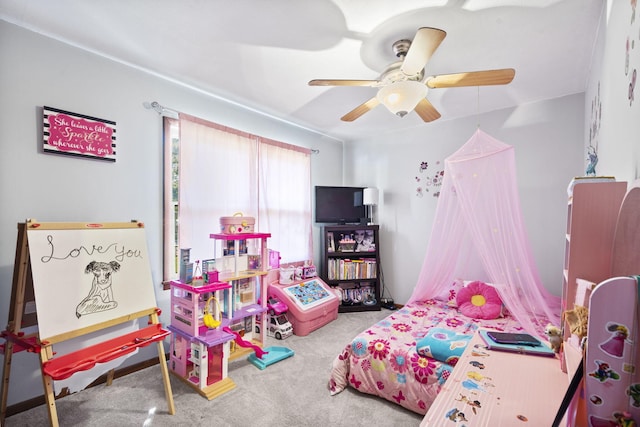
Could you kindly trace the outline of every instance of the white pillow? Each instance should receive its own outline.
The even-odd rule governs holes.
[[[460,289],[461,289],[465,286],[465,282],[461,279],[456,279],[440,293],[434,298],[444,302],[448,305],[452,307],[457,307],[456,297]]]

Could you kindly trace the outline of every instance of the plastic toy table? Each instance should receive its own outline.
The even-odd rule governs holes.
[[[304,336],[336,319],[338,315],[338,307],[340,302],[334,292],[318,276],[307,280],[284,285],[277,283],[270,284],[268,290],[269,295],[273,295],[288,306],[287,316],[293,327],[293,334],[300,336]]]
[[[481,337],[476,333],[422,421],[421,427],[446,425],[485,426],[551,426],[565,394],[569,381],[566,373],[562,372],[558,358],[523,354],[487,349]]]

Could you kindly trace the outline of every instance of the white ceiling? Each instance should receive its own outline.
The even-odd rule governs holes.
[[[431,89],[427,97],[446,120],[585,91],[594,43],[604,2],[600,0],[178,0],[0,0],[0,18],[70,44],[182,83],[276,117],[339,139],[348,140],[365,138],[369,135],[432,124],[422,122],[415,112],[399,119],[381,105],[352,123],[341,122],[340,117],[375,95],[377,89],[370,87],[311,87],[306,84],[312,79],[376,79],[386,66],[396,60],[391,48],[393,41],[413,37],[418,27],[434,27],[446,30],[447,36],[426,66],[425,75],[433,75],[501,68],[515,68],[516,76],[510,85],[467,88]],[[148,99],[140,101],[157,101],[163,105],[163,99]]]

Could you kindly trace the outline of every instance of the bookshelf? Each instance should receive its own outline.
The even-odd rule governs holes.
[[[322,256],[321,277],[328,285],[337,290],[341,297],[339,312],[372,311],[381,309],[380,298],[380,267],[379,244],[379,225],[360,225],[334,225],[322,227]]]
[[[627,188],[627,182],[617,182],[610,178],[577,178],[570,182],[567,215],[563,272],[562,311],[573,310],[575,305],[589,306],[589,294],[595,285],[611,276],[611,255],[618,213]],[[563,363],[562,368],[571,376],[582,359],[579,338],[571,334],[569,327],[565,324],[563,328],[564,351],[562,357]]]

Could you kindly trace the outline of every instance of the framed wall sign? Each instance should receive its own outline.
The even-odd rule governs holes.
[[[116,158],[116,122],[70,112],[50,107],[43,106],[43,146],[44,152],[91,158],[108,161],[115,162]]]

